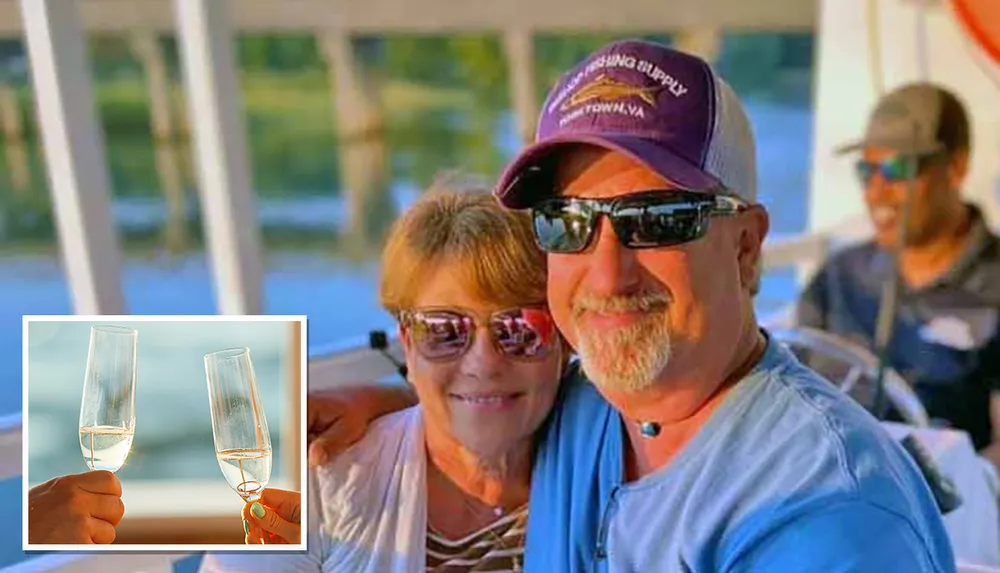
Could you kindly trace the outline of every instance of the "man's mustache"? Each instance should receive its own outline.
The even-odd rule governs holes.
[[[585,312],[607,313],[612,312],[631,312],[635,311],[646,312],[664,307],[670,304],[671,298],[667,292],[663,291],[647,292],[629,295],[600,296],[582,295],[576,298],[573,305],[573,312],[576,317]]]

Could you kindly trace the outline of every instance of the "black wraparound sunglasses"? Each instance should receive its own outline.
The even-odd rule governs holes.
[[[628,248],[637,249],[673,246],[697,240],[706,234],[710,217],[734,215],[748,208],[750,204],[730,194],[663,189],[640,192],[604,199],[597,199],[562,196],[545,199],[532,208],[535,237],[540,247],[549,253],[577,253],[586,249],[593,239],[601,215],[607,216],[619,241]]]
[[[906,181],[916,178],[929,166],[946,158],[946,154],[939,152],[932,152],[923,154],[911,155],[902,154],[879,161],[860,160],[856,162],[856,172],[862,184],[866,186],[877,172],[886,182],[891,183]]]

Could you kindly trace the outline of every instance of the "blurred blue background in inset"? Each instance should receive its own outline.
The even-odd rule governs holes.
[[[282,321],[110,322],[31,321],[28,326],[28,475],[31,486],[58,476],[88,471],[79,444],[79,419],[91,326],[98,324],[113,324],[137,329],[136,432],[129,458],[116,475],[124,482],[139,480],[223,479],[215,454],[203,355],[232,347],[249,347],[272,443],[274,460],[281,460],[281,424],[290,419],[289,362],[300,358],[289,355],[290,323]],[[272,476],[279,477],[284,470],[281,463],[274,464]]]

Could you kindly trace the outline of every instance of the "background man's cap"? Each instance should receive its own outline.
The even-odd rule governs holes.
[[[950,142],[942,141],[942,129],[949,120],[948,115],[953,102],[960,107],[954,97],[941,88],[929,83],[915,83],[902,86],[883,96],[878,102],[869,117],[865,134],[862,139],[837,148],[834,153],[841,154],[862,150],[867,147],[885,148],[903,154],[921,155],[935,152],[951,147]]]
[[[589,144],[622,153],[643,164],[681,188],[696,191],[717,191],[724,188],[750,202],[756,201],[756,161],[754,140],[744,109],[730,87],[700,58],[651,42],[628,40],[611,43],[593,53],[561,77],[546,99],[537,127],[536,142],[523,150],[502,174],[495,193],[502,203],[511,208],[528,208],[552,192],[550,167],[553,154],[569,144]]]

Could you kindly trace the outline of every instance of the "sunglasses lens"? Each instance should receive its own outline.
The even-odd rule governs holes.
[[[696,203],[685,202],[680,203],[626,204],[618,209],[612,219],[618,237],[628,247],[635,248],[656,247],[677,245],[695,240],[703,236],[706,230],[705,214]]]
[[[492,317],[490,326],[492,335],[497,348],[502,354],[512,358],[540,358],[546,356],[549,352],[555,339],[555,328],[550,314],[545,309],[523,308],[496,314]]]
[[[469,344],[474,326],[472,319],[459,314],[446,311],[429,311],[413,313],[408,330],[419,352],[429,360],[438,360],[452,358],[459,356],[466,350]]]
[[[920,160],[914,157],[906,156],[897,156],[881,162],[861,161],[857,162],[856,169],[859,178],[863,184],[867,184],[875,174],[879,173],[886,182],[897,182],[911,180],[918,175],[920,168]]]
[[[570,200],[551,200],[541,204],[532,210],[536,238],[540,246],[544,251],[556,253],[570,253],[582,251],[586,248],[593,230],[595,218],[594,214],[586,205]]]
[[[887,181],[903,181],[911,179],[917,175],[917,160],[912,157],[907,157],[897,157],[887,160],[882,163],[882,173]]]
[[[858,161],[856,164],[856,171],[859,179],[863,184],[867,184],[878,168],[877,165],[867,161]]]

